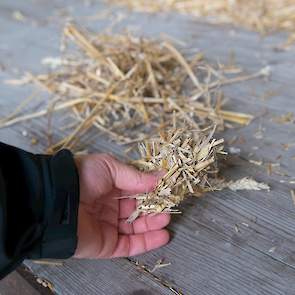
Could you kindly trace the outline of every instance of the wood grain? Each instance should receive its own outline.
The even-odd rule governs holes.
[[[27,262],[26,265],[30,267],[32,271],[40,277],[48,279],[53,285],[56,293],[65,295],[100,294],[106,294],[115,295],[120,294],[125,295],[137,295],[141,294],[145,295],[160,294],[172,294],[166,287],[147,276],[135,267],[126,259],[117,259],[113,261],[109,260],[76,260],[72,259],[67,261],[64,266],[43,266],[35,264],[31,262]]]
[[[289,193],[295,186],[288,181],[295,179],[295,145],[286,150],[282,144],[295,143],[295,123],[279,124],[273,119],[289,112],[295,113],[295,85],[293,81],[295,74],[295,63],[294,48],[279,52],[273,48],[284,42],[286,36],[282,33],[263,38],[254,33],[226,26],[215,26],[197,21],[189,17],[170,14],[147,15],[128,12],[128,17],[113,29],[119,31],[126,27],[138,26],[138,34],[157,37],[163,32],[186,43],[187,53],[203,51],[210,61],[227,63],[231,51],[235,53],[237,63],[250,73],[269,65],[272,73],[268,80],[259,79],[224,87],[226,96],[230,98],[227,105],[228,109],[250,113],[257,117],[248,127],[229,129],[219,135],[229,140],[236,138],[232,146],[242,149],[240,155],[230,157],[224,170],[227,177],[235,178],[251,176],[270,185],[271,192],[232,192],[227,190],[206,195],[203,199],[189,199],[182,205],[183,215],[174,217],[170,227],[173,237],[169,245],[156,251],[129,260],[123,259],[108,261],[68,261],[64,267],[37,266],[27,261],[34,273],[53,282],[58,294],[173,294],[168,285],[185,294],[225,294],[229,295],[246,294],[294,294],[295,280],[295,208]],[[91,21],[86,17],[102,10],[104,6],[100,3],[87,7],[80,1],[28,1],[24,2],[4,0],[0,5],[0,29],[1,33],[0,56],[0,77],[2,81],[20,76],[23,71],[42,72],[40,61],[43,57],[58,55],[59,33],[65,20],[58,16],[63,6],[66,15],[71,13],[81,23],[96,31],[103,31],[113,19],[116,12],[110,15],[110,19]],[[0,131],[0,140],[37,152],[43,151],[47,141],[42,139],[37,146],[30,146],[30,136],[42,138],[48,122],[44,119],[30,122]],[[13,110],[16,102],[30,94],[33,87],[16,87],[0,84],[0,113],[4,115]],[[124,156],[122,148],[108,142],[106,138],[94,131],[88,138],[90,143],[89,151],[109,151],[120,157]],[[137,260],[151,269],[159,258],[163,258],[172,265],[149,274],[134,264]],[[18,8],[34,20],[24,25],[11,19],[11,13]],[[280,163],[280,169],[268,176],[267,163]],[[264,163],[260,166],[251,164],[248,160],[258,160]],[[55,133],[60,137],[63,133],[56,127]],[[23,130],[29,132],[27,137],[21,135]]]

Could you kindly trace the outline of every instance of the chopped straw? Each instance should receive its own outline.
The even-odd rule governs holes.
[[[0,128],[8,126],[47,115],[51,117],[55,113],[63,111],[70,115],[70,128],[66,128],[68,133],[65,137],[49,146],[48,152],[54,152],[62,148],[76,149],[82,135],[94,129],[104,133],[117,143],[124,144],[137,142],[156,134],[161,128],[171,128],[172,115],[175,111],[176,120],[182,122],[184,128],[202,129],[215,124],[221,131],[224,127],[224,122],[246,125],[253,119],[251,115],[223,110],[223,104],[221,86],[269,75],[268,69],[263,69],[254,74],[246,75],[232,73],[232,66],[220,65],[213,66],[204,59],[202,54],[198,53],[190,57],[186,57],[172,44],[168,42],[135,37],[128,34],[118,35],[92,34],[72,24],[65,26],[64,34],[67,40],[72,42],[77,48],[68,46],[67,51],[57,64],[56,59],[45,58],[47,64],[52,59],[54,69],[49,74],[33,75],[29,74],[20,80],[25,83],[31,82],[40,86],[52,95],[52,99],[48,101],[46,108],[30,113],[19,114],[26,103],[22,103],[15,112],[0,121]],[[17,80],[12,83],[17,84]]]
[[[217,154],[226,154],[223,150],[223,139],[217,140],[213,138],[215,127],[210,132],[198,131],[190,131],[183,129],[171,129],[166,133],[161,134],[160,137],[142,143],[138,146],[141,153],[140,159],[132,163],[144,171],[165,170],[166,172],[153,192],[136,195],[137,203],[137,208],[127,221],[132,222],[142,213],[159,213],[163,212],[174,213],[179,213],[178,209],[173,209],[188,195],[201,196],[204,192],[219,189],[210,184],[210,179],[216,177],[218,171],[217,162]]]

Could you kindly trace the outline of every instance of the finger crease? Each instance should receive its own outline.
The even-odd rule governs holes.
[[[149,229],[148,223],[147,220],[147,216],[145,216],[144,219],[145,226],[145,230],[148,231]]]
[[[147,250],[147,245],[146,236],[147,235],[143,234],[143,244],[144,252],[148,251]]]
[[[99,230],[99,234],[101,239],[101,248],[96,250],[98,251],[97,256],[98,258],[101,254],[104,248],[105,244],[105,238],[102,230]]]
[[[127,237],[127,256],[130,256],[131,242],[131,237]]]
[[[134,223],[132,223],[131,225],[130,223],[131,229],[131,234],[135,234],[135,232]]]
[[[102,159],[107,169],[109,175],[109,179],[111,179],[112,183],[113,186],[114,184],[114,178],[115,180],[117,176],[117,172],[115,168],[114,168],[112,163],[106,159],[102,158],[104,159]]]

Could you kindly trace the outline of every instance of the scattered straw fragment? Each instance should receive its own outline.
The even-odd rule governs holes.
[[[154,279],[162,285],[169,289],[173,294],[179,295],[183,295],[183,292],[182,292],[174,287],[168,282],[164,280],[163,279],[158,277],[151,273],[148,266],[145,265],[136,260],[135,261],[128,258],[127,258],[129,261],[130,262],[136,266],[137,266],[138,269],[146,273],[153,275]]]
[[[37,283],[41,285],[45,288],[49,288],[51,290],[49,291],[55,292],[54,286],[51,282],[44,278],[38,277],[37,276],[36,281]]]
[[[265,127],[264,129],[261,125],[261,123],[258,128],[254,134],[252,135],[257,139],[262,139],[264,137]]]
[[[258,182],[252,178],[248,177],[244,177],[244,178],[234,181],[232,181],[228,182],[226,186],[231,190],[235,191],[242,190],[265,190],[269,191],[270,189],[269,185],[267,184]]]
[[[235,224],[234,227],[236,233],[240,233],[240,229],[238,224]]]
[[[2,82],[7,85],[17,86],[21,86],[29,83],[33,81],[32,80],[30,76],[28,75],[24,75],[24,76],[18,79],[7,79]]]
[[[267,173],[268,175],[272,175],[272,173],[277,171],[280,167],[280,163],[266,163],[266,167]]]
[[[47,66],[52,69],[56,69],[61,66],[66,65],[70,62],[69,61],[60,57],[46,57],[42,59],[41,63],[46,66]]]
[[[271,248],[267,251],[270,253],[276,252],[275,251],[277,247],[275,246]]]
[[[156,271],[158,269],[169,266],[171,265],[170,261],[169,263],[164,263],[164,259],[159,259],[154,266],[150,271],[152,273]]]
[[[289,148],[291,148],[295,146],[295,143],[294,142],[292,143],[281,144],[284,150],[289,150]]]
[[[290,190],[291,197],[293,202],[295,208],[295,191],[294,190]]]
[[[273,167],[271,163],[269,163],[268,162],[267,166],[266,170],[267,168],[267,173],[269,176],[272,175]]]
[[[241,153],[241,149],[237,147],[230,147],[228,148],[229,154],[235,155],[239,155]]]
[[[217,158],[217,154],[226,154],[223,150],[223,139],[217,140],[213,138],[215,128],[207,131],[178,129],[176,128],[163,133],[158,137],[140,144],[139,148],[142,158],[132,163],[140,169],[144,171],[161,170],[165,170],[166,173],[158,184],[154,191],[146,194],[139,194],[135,196],[138,202],[137,208],[129,218],[128,221],[133,222],[140,213],[159,213],[163,212],[172,213],[180,213],[179,209],[174,209],[186,196],[190,195],[201,196],[204,192],[215,190],[219,188],[210,184],[210,179],[214,179],[218,171]]]
[[[20,22],[24,22],[28,19],[27,18],[21,11],[17,10],[15,11],[13,11],[12,16],[13,19],[18,21]]]
[[[259,161],[251,159],[247,161],[250,161],[248,162],[255,165],[260,166],[263,164],[263,161],[259,160]]]
[[[44,265],[55,266],[64,266],[64,260],[50,259],[43,259],[39,260],[31,260],[36,264]]]
[[[273,118],[273,121],[279,124],[285,124],[294,123],[295,121],[294,113],[290,112],[287,113],[283,115],[279,116]]]
[[[32,137],[31,140],[31,145],[35,145],[38,144],[38,139],[36,137]]]

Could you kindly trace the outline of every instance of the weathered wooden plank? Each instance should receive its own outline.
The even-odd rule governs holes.
[[[159,270],[155,274],[179,288],[187,294],[293,294],[294,258],[294,212],[289,194],[290,185],[286,186],[279,183],[280,177],[274,174],[270,177],[258,167],[250,165],[245,161],[235,160],[235,166],[229,169],[234,176],[251,175],[271,184],[273,190],[269,193],[235,193],[226,191],[210,195],[194,204],[194,200],[189,200],[184,206],[184,216],[176,217],[171,227],[174,237],[169,246],[138,258],[151,267],[156,260],[163,257],[172,262],[172,266]],[[273,72],[270,82],[256,80],[226,87],[226,93],[232,99],[228,105],[231,109],[253,113],[259,118],[246,128],[226,131],[225,135],[228,139],[237,134],[244,137],[245,143],[235,143],[236,148],[240,146],[242,158],[262,159],[266,161],[274,161],[280,153],[285,154],[281,160],[283,167],[291,174],[295,171],[292,162],[292,148],[286,153],[279,144],[294,141],[295,137],[293,125],[279,125],[270,121],[273,115],[279,115],[289,111],[295,111],[295,103],[293,99],[294,87],[292,80],[294,76],[294,51],[276,53],[272,48],[284,41],[285,35],[277,35],[262,39],[256,34],[241,30],[229,31],[229,27],[218,27],[198,22],[183,16],[147,16],[143,14],[132,14],[117,29],[127,26],[137,25],[143,33],[153,37],[165,32],[186,42],[188,47],[203,50],[210,60],[228,61],[230,49],[235,50],[237,62],[249,72],[256,71],[266,65],[270,65]],[[34,26],[23,28],[18,23],[10,22],[8,27],[13,29],[5,33],[6,46],[0,53],[0,61],[10,68],[40,70],[39,60],[45,56],[57,54],[58,27],[50,23],[44,27]],[[64,269],[54,271],[47,267],[34,268],[35,272],[53,280],[57,283],[59,293],[83,290],[82,286],[78,286],[77,280],[82,274],[89,285],[89,294],[97,294],[102,282],[111,281],[108,273],[103,273],[101,282],[97,282],[89,279],[100,275],[99,262],[69,261]],[[45,121],[35,122],[14,127],[14,131],[0,131],[0,138],[5,133],[7,141],[36,150],[42,149],[43,141],[39,147],[30,147],[28,139],[18,135],[23,128],[40,136],[45,128]],[[122,267],[121,263],[128,265],[128,278],[141,274],[144,287],[154,280],[137,271],[124,260],[117,260],[105,268],[111,273],[114,264],[120,284],[115,290],[122,290],[126,272],[121,272]],[[110,150],[116,154],[121,154],[122,150],[114,145],[110,146],[102,137],[90,149],[102,151]],[[106,21],[87,22],[88,26],[96,30],[100,30],[108,25]],[[21,91],[11,87],[7,87],[3,97],[7,98],[18,91],[17,97],[21,97]],[[265,101],[258,97],[270,89],[279,93]],[[8,60],[9,44],[20,39],[20,47],[13,49]],[[25,61],[19,52],[27,51],[34,43],[34,47]],[[261,139],[254,136],[260,126],[266,128]],[[81,5],[75,2],[73,12],[76,14]],[[167,292],[155,286],[156,293]],[[1,28],[8,23],[0,18]],[[2,101],[2,105],[6,108],[9,103]],[[235,223],[240,228],[238,233],[235,229]],[[8,70],[9,76],[13,76],[13,71]],[[265,108],[271,113],[265,115]],[[40,13],[36,7],[36,17]],[[61,25],[62,21],[58,19],[57,24]],[[261,148],[256,151],[255,146]],[[93,8],[88,14],[93,13]]]
[[[120,294],[125,295],[134,294],[132,295],[143,294],[149,295],[154,294],[171,294],[168,288],[162,285],[161,282],[156,281],[152,276],[148,277],[131,264],[127,259],[105,260],[76,260],[72,259],[65,262],[64,266],[43,266],[30,262],[26,263],[38,277],[45,278],[51,282],[57,294],[69,295],[96,294],[106,294],[115,295]]]
[[[192,278],[186,275],[184,280],[178,282],[178,286],[189,294],[195,294],[197,285],[202,284],[204,277],[216,279],[208,281],[205,289],[198,289],[198,294],[210,294],[210,288],[218,284],[232,287],[232,292],[220,289],[218,294],[247,294],[247,289],[242,283],[244,279],[236,279],[231,272],[222,271],[222,278],[217,279],[220,272],[218,264],[226,255],[227,251],[231,252],[232,258],[223,263],[227,266],[240,255],[243,251],[257,257],[253,260],[258,261],[264,275],[272,277],[279,267],[281,277],[277,286],[279,290],[275,290],[269,285],[268,294],[292,294],[294,263],[294,225],[295,209],[290,198],[288,190],[282,185],[274,181],[270,183],[273,185],[271,193],[259,192],[246,192],[238,193],[227,191],[210,194],[198,201],[190,199],[183,206],[183,216],[176,216],[171,228],[174,234],[172,245],[160,250],[156,253],[151,253],[139,258],[142,263],[149,265],[149,261],[164,257],[176,267],[177,273],[173,271],[173,267],[161,270],[161,276],[173,281],[178,279],[181,272],[193,274],[195,281],[194,287],[190,283]],[[262,181],[268,178],[254,166],[238,159],[236,167],[231,167],[230,174],[237,176],[248,173]],[[204,254],[200,255],[198,247],[201,238],[205,251],[212,246],[214,250],[208,250],[216,275],[208,272],[208,265],[202,265],[194,259],[204,258]],[[233,266],[235,275],[248,276],[250,267],[245,266],[251,261],[247,258],[245,262]],[[219,239],[224,239],[224,243],[228,245],[228,249],[224,246],[222,254],[217,251]],[[256,286],[250,291],[255,294],[264,294],[263,287]],[[258,275],[253,281],[265,281]],[[239,283],[239,287],[234,288],[235,280]],[[203,228],[209,230],[205,235]]]
[[[0,281],[0,294],[3,295],[39,295],[42,293],[40,293],[36,290],[19,274],[15,271]]]
[[[179,286],[185,294],[292,294],[293,284],[294,269],[291,268],[253,249],[245,249],[238,246],[238,245],[205,227],[187,222],[188,230],[183,226],[176,224],[172,243],[160,251],[147,254],[139,259],[140,261],[149,265],[149,262],[160,257],[164,257],[173,264],[169,267],[158,270],[160,276],[172,281],[177,277]],[[183,246],[176,247],[176,243]],[[180,277],[184,279],[179,280]]]

